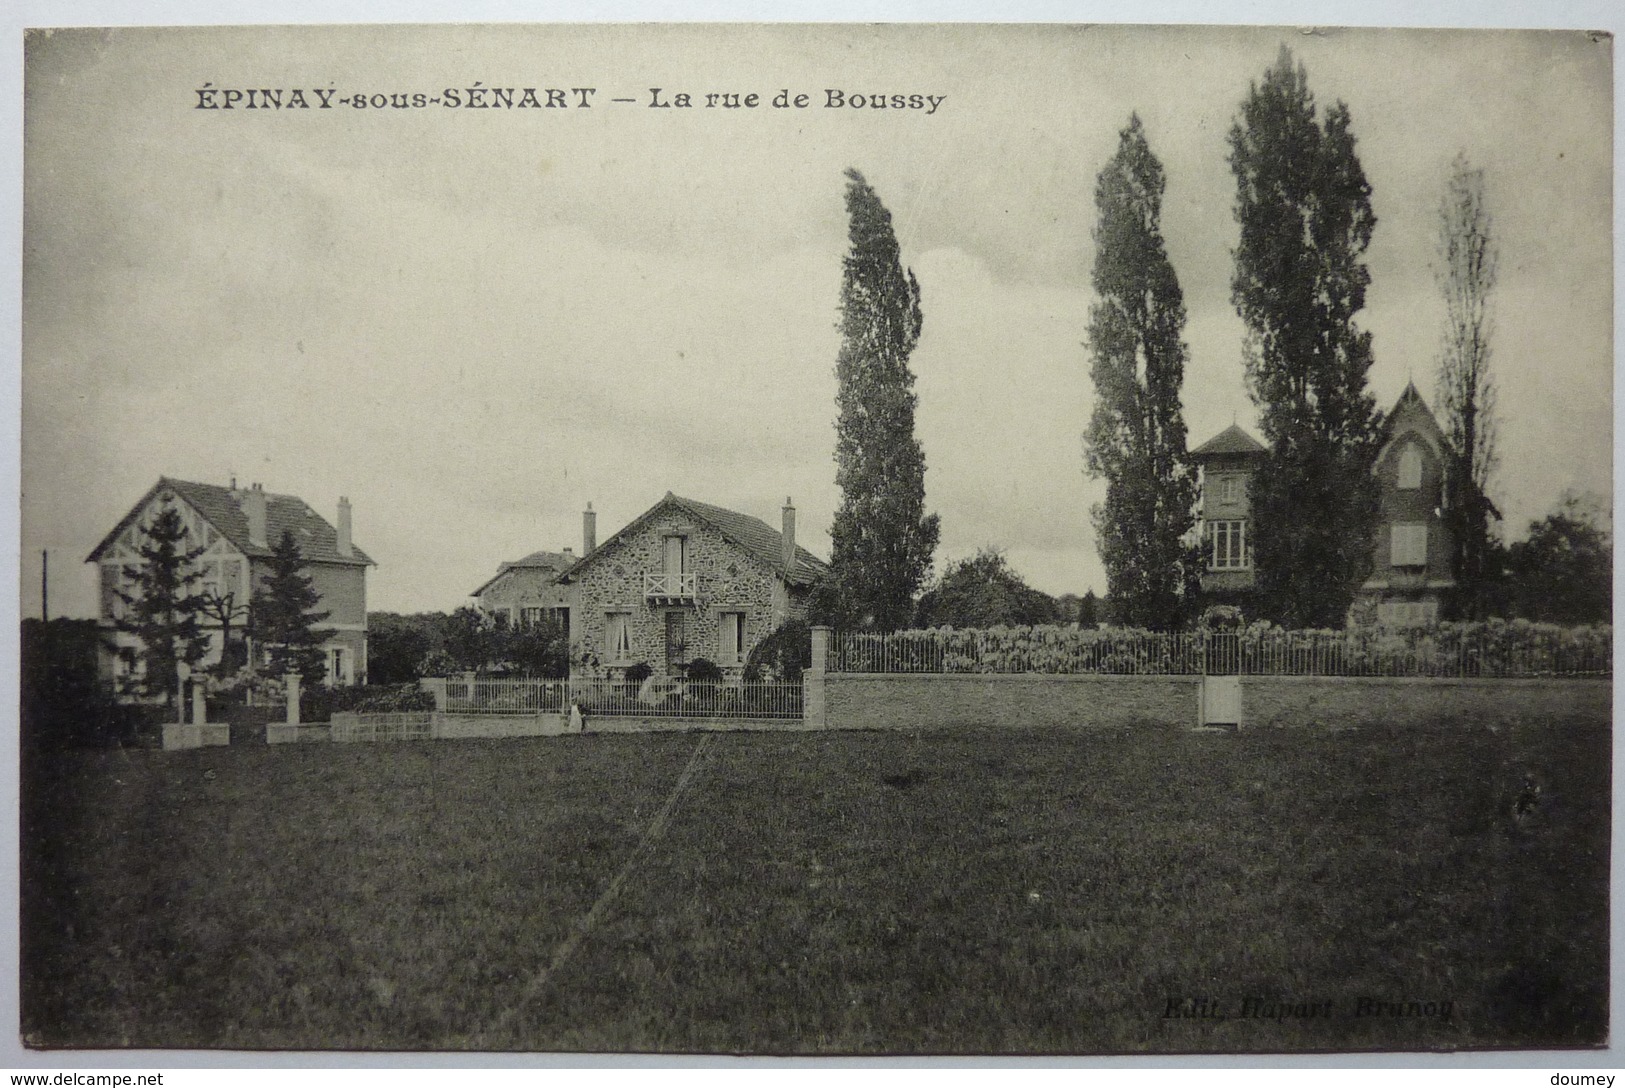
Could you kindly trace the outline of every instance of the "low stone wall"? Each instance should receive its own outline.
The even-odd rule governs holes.
[[[331,717],[331,740],[340,743],[419,740],[430,739],[433,714],[428,711],[412,712],[386,712],[376,713],[334,712]]]
[[[826,674],[823,679],[823,712],[829,729],[915,729],[997,725],[1091,727],[1156,724],[1193,727],[1199,723],[1200,676],[1167,676],[995,674]]]
[[[566,732],[567,724],[564,718],[554,713],[536,715],[456,714],[445,712],[433,712],[430,735],[435,739],[460,739],[538,736],[555,736]]]
[[[211,722],[200,724],[165,723],[162,728],[162,745],[165,750],[176,750],[210,746],[227,746],[230,742],[230,724],[226,722]]]
[[[1241,680],[1243,727],[1414,727],[1462,717],[1485,725],[1521,721],[1548,721],[1579,716],[1607,723],[1612,711],[1612,679],[1478,679],[1283,677],[1246,676]]]
[[[586,733],[624,733],[710,731],[777,731],[782,732],[818,730],[825,727],[800,719],[711,718],[682,717],[589,716],[586,721]]]
[[[317,742],[325,742],[331,740],[331,729],[327,723],[308,725],[291,725],[273,722],[266,725],[266,740],[268,744]]]

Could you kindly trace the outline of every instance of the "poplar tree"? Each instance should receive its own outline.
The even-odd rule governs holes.
[[[1454,544],[1453,570],[1459,589],[1461,611],[1476,619],[1485,611],[1487,583],[1494,579],[1487,560],[1491,548],[1489,479],[1496,462],[1495,385],[1490,369],[1491,345],[1490,295],[1496,281],[1498,256],[1484,194],[1484,171],[1471,166],[1464,154],[1457,156],[1440,205],[1437,279],[1446,304],[1446,325],[1437,376],[1437,399],[1443,428],[1451,441],[1446,510]]]
[[[309,574],[300,548],[291,531],[284,530],[267,563],[266,577],[253,596],[250,622],[256,638],[268,653],[268,671],[275,676],[297,671],[307,684],[319,683],[326,674],[326,664],[320,648],[322,637],[314,628],[331,614],[315,607],[321,599]]]
[[[1378,495],[1370,470],[1378,439],[1380,418],[1366,384],[1372,360],[1370,335],[1354,324],[1371,278],[1363,260],[1375,223],[1369,185],[1357,156],[1348,107],[1339,101],[1320,118],[1303,69],[1283,45],[1275,65],[1253,86],[1229,135],[1230,164],[1238,185],[1235,216],[1240,227],[1231,296],[1248,330],[1245,365],[1250,392],[1270,451],[1249,485],[1257,584],[1266,608],[1278,622],[1300,627],[1339,627],[1371,564]]]
[[[1095,402],[1084,445],[1088,473],[1106,482],[1106,500],[1092,509],[1099,551],[1106,569],[1113,617],[1120,623],[1157,629],[1174,628],[1181,622],[1196,565],[1183,539],[1194,523],[1195,484],[1180,401],[1187,349],[1182,337],[1186,314],[1179,282],[1166,253],[1159,222],[1165,181],[1162,165],[1150,149],[1137,114],[1121,132],[1117,152],[1098,177],[1094,196],[1098,215],[1093,285],[1098,301],[1091,306],[1088,337]]]
[[[924,454],[913,430],[917,399],[908,360],[922,329],[919,286],[912,272],[903,269],[889,213],[859,171],[846,171],[850,250],[845,258],[841,305],[842,343],[837,361],[837,481],[843,495],[832,526],[833,619],[842,624],[889,631],[907,625],[913,615],[914,597],[929,572],[940,529],[938,516],[924,513]]]
[[[172,703],[179,693],[178,666],[194,666],[205,656],[210,642],[199,621],[203,600],[195,591],[202,574],[194,567],[204,548],[187,546],[187,530],[178,510],[166,501],[144,529],[137,552],[140,563],[123,568],[123,575],[132,585],[131,591],[116,591],[124,606],[124,615],[115,621],[116,630],[139,638],[141,644],[128,655],[144,664],[144,672],[130,684],[144,693],[160,695]]]

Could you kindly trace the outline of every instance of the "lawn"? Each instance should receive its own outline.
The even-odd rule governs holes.
[[[806,1053],[1077,1053],[1589,1045],[1606,1039],[1610,741],[1607,721],[1443,722],[1427,730],[1189,732],[1174,730],[659,734],[368,745],[53,753],[28,762],[24,817],[23,1032],[34,1045]],[[1388,1002],[1435,1015],[1355,1015]]]

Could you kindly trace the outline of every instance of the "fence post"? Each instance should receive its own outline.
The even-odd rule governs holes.
[[[443,677],[425,677],[419,679],[420,690],[432,693],[435,700],[435,709],[443,713],[447,708],[447,679]]]
[[[301,675],[296,672],[290,672],[285,675],[285,681],[287,697],[286,724],[290,726],[297,726],[301,723],[300,712],[300,693]]]
[[[826,667],[830,628],[821,625],[811,627],[812,654],[809,667],[803,674],[803,719],[805,727],[813,729],[827,729],[826,690]]]

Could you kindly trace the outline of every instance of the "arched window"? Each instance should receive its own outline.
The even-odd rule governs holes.
[[[1421,487],[1422,461],[1420,449],[1416,443],[1408,442],[1402,449],[1399,460],[1397,487],[1401,489],[1417,489]]]

